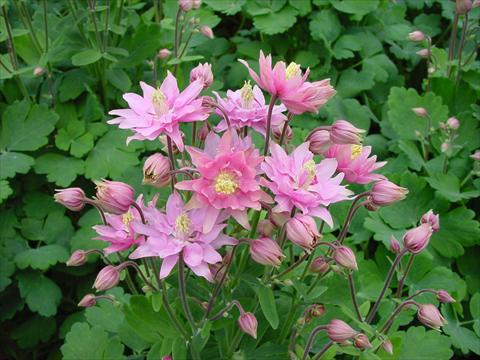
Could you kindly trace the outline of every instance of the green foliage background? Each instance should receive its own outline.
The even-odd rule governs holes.
[[[441,308],[449,323],[441,333],[419,327],[400,328],[414,317],[408,311],[395,323],[400,329],[391,337],[395,350],[393,357],[383,352],[360,354],[352,349],[352,355],[370,359],[446,359],[480,355],[480,280],[478,262],[480,255],[480,231],[477,212],[480,181],[470,154],[480,146],[479,118],[480,63],[476,58],[480,7],[471,11],[470,20],[478,23],[464,50],[464,59],[471,59],[462,69],[458,80],[446,76],[448,64],[447,47],[455,4],[449,0],[409,0],[393,2],[380,0],[204,0],[201,9],[186,14],[213,28],[216,36],[212,41],[196,33],[178,67],[180,86],[187,84],[189,71],[199,61],[212,63],[215,79],[212,90],[240,88],[248,74],[237,58],[244,58],[255,66],[260,49],[276,58],[296,62],[311,69],[311,79],[331,78],[338,93],[318,115],[295,116],[293,123],[295,145],[314,127],[343,118],[370,132],[365,141],[381,159],[390,161],[382,172],[395,182],[411,190],[407,200],[375,212],[361,211],[355,218],[348,241],[357,247],[360,272],[356,273],[361,308],[368,312],[368,301],[373,301],[382,285],[392,255],[387,251],[391,234],[398,238],[430,208],[441,214],[441,229],[433,238],[428,250],[418,256],[407,282],[411,292],[424,287],[447,289],[458,302]],[[141,186],[143,159],[150,153],[163,147],[159,142],[135,142],[125,146],[126,132],[106,125],[108,110],[123,106],[122,93],[139,90],[138,81],[154,82],[162,79],[174,62],[155,58],[160,48],[172,48],[177,1],[98,1],[92,13],[84,1],[2,1],[4,15],[0,20],[0,104],[1,122],[0,145],[0,358],[83,359],[156,359],[172,351],[176,360],[187,357],[156,297],[128,296],[120,288],[113,291],[126,310],[104,303],[85,311],[75,306],[90,287],[100,265],[94,258],[82,268],[66,268],[64,263],[75,248],[102,248],[102,242],[93,240],[92,225],[100,221],[93,209],[77,215],[52,202],[53,189],[78,185],[93,194],[92,180],[103,178],[128,181],[140,192],[151,193],[151,189]],[[259,333],[264,334],[261,344],[244,338],[241,355],[248,359],[276,359],[286,357],[286,347],[277,343],[279,319],[289,312],[289,295],[282,292],[262,295]],[[413,107],[425,107],[432,116],[435,129],[450,116],[456,116],[462,124],[452,150],[445,155],[439,150],[442,140],[439,131],[432,136],[433,156],[427,161],[422,157],[416,132],[425,133],[426,123],[409,109]],[[323,302],[328,309],[322,323],[334,317],[348,318],[353,310],[341,304],[349,304],[347,284],[341,279],[329,278],[307,297],[307,303]],[[432,37],[437,68],[431,76],[431,91],[425,94],[426,64],[414,53],[422,47],[408,40],[408,32],[419,29]],[[222,358],[211,342],[226,346],[223,339],[234,319],[215,324],[210,337],[205,340],[205,353],[211,358]],[[9,18],[16,58],[10,58],[5,13]],[[237,294],[247,305],[251,292],[257,290],[254,283]],[[259,270],[254,266],[241,276],[248,283]],[[382,304],[380,315],[388,315],[395,304]],[[332,208],[336,216],[344,216],[347,209],[344,205]],[[305,292],[305,285],[291,278],[298,293]],[[35,67],[45,68],[45,74],[34,76]],[[442,170],[448,155],[446,173]]]

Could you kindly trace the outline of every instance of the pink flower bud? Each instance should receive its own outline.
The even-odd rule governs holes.
[[[357,264],[355,255],[351,249],[347,247],[342,245],[342,246],[337,247],[334,252],[333,256],[336,263],[348,269],[353,270],[358,270],[358,266]]]
[[[305,322],[310,323],[313,319],[324,315],[326,311],[325,306],[321,304],[312,304],[306,309],[305,314]]]
[[[315,220],[310,216],[299,214],[297,214],[286,223],[286,230],[287,236],[293,243],[306,249],[311,249],[315,244],[318,237],[320,237]]]
[[[329,264],[328,264],[323,256],[318,256],[318,257],[314,259],[310,265],[309,270],[314,273],[325,274],[329,269]]]
[[[206,124],[204,124],[197,133],[197,138],[201,141],[205,141],[206,138],[210,131],[210,130]]]
[[[448,323],[443,317],[439,311],[434,305],[430,304],[421,304],[417,313],[418,320],[424,324],[425,326],[430,327],[437,330],[444,325]]]
[[[450,147],[449,143],[446,141],[447,142],[443,142],[441,145],[441,152],[444,153],[448,151]]]
[[[426,118],[427,117],[429,116],[427,110],[425,108],[421,107],[416,107],[411,109],[417,116]]]
[[[95,182],[97,190],[96,196],[99,201],[102,208],[108,212],[119,215],[127,212],[134,201],[134,191],[132,187],[122,182],[104,180]]]
[[[281,227],[285,224],[290,217],[288,212],[270,212],[269,214],[269,218],[272,223],[276,226],[280,228]]]
[[[460,124],[458,119],[454,117],[450,117],[447,121],[447,124],[450,128],[455,130],[459,128]]]
[[[202,4],[202,0],[191,0],[193,1],[193,5],[192,7],[193,9],[197,9],[200,8],[201,4]]]
[[[55,189],[56,193],[54,196],[55,202],[57,202],[69,209],[73,211],[78,211],[82,210],[85,204],[85,195],[84,191],[80,188],[69,188],[65,189]]]
[[[93,285],[94,288],[98,291],[103,291],[108,290],[114,287],[119,283],[120,277],[120,273],[116,267],[111,265],[108,265],[100,270]]]
[[[249,312],[242,312],[237,322],[241,330],[251,336],[255,339],[257,338],[257,328],[258,324],[256,319],[253,313]]]
[[[440,290],[436,292],[436,299],[442,303],[452,303],[456,302],[455,299],[446,291],[444,290]]]
[[[170,355],[167,355],[163,356],[161,360],[173,360],[173,357]]]
[[[220,283],[227,269],[225,265],[225,262],[221,262],[223,263],[209,264],[209,267],[210,271],[213,275],[213,279],[215,283]],[[225,278],[228,279],[228,273]]]
[[[91,294],[88,294],[84,296],[78,304],[79,307],[92,307],[96,305],[96,299],[95,295]]]
[[[381,345],[382,347],[388,354],[393,355],[393,346],[390,340],[387,339],[383,341]]]
[[[422,32],[417,30],[417,31],[410,32],[408,36],[410,38],[408,39],[414,42],[420,42],[424,40],[425,38],[425,34]]]
[[[472,1],[470,0],[456,0],[456,10],[457,14],[462,15],[464,15],[468,13],[472,8]]]
[[[208,26],[207,25],[203,25],[202,27],[201,25],[200,32],[201,34],[210,39],[212,39],[214,38],[214,34],[212,29]]]
[[[480,161],[480,150],[476,150],[473,154],[470,155],[471,158],[476,161]]]
[[[373,347],[368,338],[365,334],[361,333],[358,333],[354,338],[354,346],[361,350],[368,349]]]
[[[33,71],[33,75],[35,76],[39,76],[43,74],[44,74],[45,70],[45,68],[41,67],[35,67]]]
[[[273,240],[267,237],[263,237],[258,239],[252,240],[250,243],[250,254],[253,260],[259,264],[266,265],[279,266],[285,256],[283,254],[278,244]]]
[[[342,343],[355,337],[358,332],[351,328],[349,325],[342,321],[337,319],[333,319],[327,326],[327,331],[329,339],[334,342],[338,342]]]
[[[257,228],[258,232],[263,236],[267,237],[271,235],[275,228],[275,226],[270,220],[266,219],[259,221]]]
[[[401,249],[399,241],[393,236],[391,236],[390,241],[390,249],[393,253],[398,254],[401,252]]]
[[[371,194],[370,198],[373,204],[379,206],[387,206],[404,199],[408,193],[408,189],[399,186],[387,180],[381,180],[374,183],[371,190]]]
[[[164,48],[158,52],[157,57],[161,59],[165,59],[169,57],[170,57],[171,53],[172,52],[168,49]]]
[[[69,259],[66,263],[67,266],[72,266],[77,267],[75,266],[80,266],[84,265],[87,261],[86,252],[83,250],[77,250],[75,251],[74,251]]]
[[[143,183],[159,188],[163,187],[169,184],[171,180],[170,167],[170,162],[168,158],[159,153],[156,153],[147,158],[144,164],[143,171],[144,176]]]
[[[328,130],[314,129],[309,135],[306,140],[310,142],[309,146],[309,150],[313,153],[317,155],[321,155],[325,153],[333,144],[330,140],[330,133]]]
[[[423,215],[421,219],[421,223],[425,223],[430,225],[432,228],[433,232],[435,232],[439,230],[440,226],[440,221],[439,216],[438,214],[434,214],[432,210],[429,210],[428,212]]]
[[[416,54],[422,58],[426,58],[425,59],[429,57],[430,55],[430,53],[428,49],[422,49],[416,52]]]
[[[272,127],[272,135],[275,140],[275,141],[279,142],[281,138],[281,133],[282,135],[284,125],[282,123],[282,125],[274,127]],[[293,136],[293,132],[290,126],[288,124],[286,130],[284,137],[283,144],[287,144],[291,141]]]
[[[214,78],[213,79],[213,74],[211,70],[211,64],[206,63],[204,64],[200,64],[191,70],[190,75],[190,82],[193,82],[197,80],[200,80],[203,85],[204,89],[209,87],[213,82]]]
[[[182,11],[187,12],[191,10],[193,8],[194,2],[193,0],[180,0],[178,1],[179,7],[180,7]]]
[[[361,144],[361,138],[360,134],[364,133],[366,130],[359,129],[354,126],[349,122],[345,120],[338,120],[331,126],[330,135],[330,139],[333,143],[338,144]]]
[[[428,244],[433,232],[432,228],[430,224],[424,223],[417,227],[407,231],[403,239],[404,247],[413,254],[417,254],[427,247]]]

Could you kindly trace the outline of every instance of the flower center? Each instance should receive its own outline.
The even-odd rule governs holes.
[[[250,109],[253,101],[254,100],[254,96],[252,88],[250,81],[245,81],[245,83],[241,90],[241,102],[243,107],[247,109]]]
[[[130,210],[129,211],[122,215],[122,221],[124,225],[128,226],[131,221],[133,220],[133,216]]]
[[[227,172],[220,172],[220,174],[216,177],[214,185],[214,188],[217,193],[225,195],[230,195],[234,193],[238,187],[238,183],[236,180],[235,176]]]
[[[354,144],[355,145],[351,145],[351,158],[352,160],[356,158],[361,154],[363,149],[362,145]]]
[[[166,101],[167,99],[165,95],[160,89],[156,89],[152,94],[152,100],[155,111],[157,115],[163,115],[165,114],[170,110]]]
[[[308,160],[303,166],[304,170],[306,170],[309,176],[309,178],[313,179],[315,177],[316,173],[316,164],[314,160]]]
[[[301,72],[300,65],[295,63],[296,62],[291,62],[286,69],[286,79],[288,80],[294,77],[296,77],[301,75]]]
[[[175,223],[175,227],[177,232],[180,232],[184,234],[188,233],[190,229],[191,223],[191,222],[187,214],[183,213],[177,217]]]

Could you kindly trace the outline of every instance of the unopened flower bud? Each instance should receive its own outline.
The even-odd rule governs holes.
[[[330,140],[330,133],[328,130],[314,129],[308,136],[306,140],[309,141],[309,150],[313,153],[317,155],[321,155],[325,153],[333,144]]]
[[[197,9],[200,8],[201,4],[202,4],[202,0],[191,0],[193,1],[193,5],[192,7],[193,9]]]
[[[342,343],[355,337],[358,332],[356,331],[343,321],[337,319],[333,319],[327,326],[327,331],[329,339],[334,342],[338,342]]]
[[[421,304],[417,313],[418,320],[428,327],[439,330],[443,325],[447,324],[447,322],[436,307],[431,304]]]
[[[372,204],[379,206],[387,206],[404,199],[408,193],[408,189],[399,186],[387,180],[381,180],[373,184],[370,197]]]
[[[190,82],[193,82],[197,80],[201,81],[203,85],[204,89],[209,87],[213,82],[213,74],[211,70],[211,64],[207,63],[203,64],[200,64],[191,70],[190,75]]]
[[[71,266],[75,267],[84,265],[87,261],[86,252],[83,250],[75,250],[71,255],[69,259],[66,263],[67,266]]]
[[[383,341],[381,345],[382,347],[388,354],[393,355],[393,346],[390,340],[387,339]]]
[[[422,32],[417,30],[417,31],[410,32],[408,36],[410,38],[408,39],[414,42],[420,42],[424,40],[425,38],[425,34]]]
[[[343,245],[336,248],[333,255],[335,262],[339,265],[351,270],[358,270],[358,266],[357,264],[355,255],[351,249]]]
[[[93,287],[98,291],[103,291],[108,290],[114,287],[119,283],[120,277],[120,273],[116,267],[112,265],[109,265],[100,270],[93,285]]]
[[[404,246],[408,251],[414,254],[417,254],[427,247],[428,244],[433,232],[432,228],[429,224],[425,223],[413,229],[408,230],[404,236],[403,240]]]
[[[368,338],[365,334],[361,333],[358,333],[354,338],[354,346],[361,350],[368,349],[373,347]]]
[[[194,2],[193,0],[180,0],[178,1],[179,7],[180,7],[182,11],[187,12],[191,10],[193,8]]]
[[[269,214],[269,218],[272,223],[277,227],[281,228],[286,222],[289,218],[290,217],[288,213],[289,212],[270,212]]]
[[[158,52],[157,57],[161,59],[165,59],[169,57],[170,57],[171,53],[172,52],[168,49],[164,48]]]
[[[436,292],[436,299],[442,303],[454,303],[455,301],[455,300],[447,291],[443,290],[440,290]]]
[[[345,120],[338,120],[331,126],[330,133],[330,139],[333,143],[338,144],[361,144],[361,134],[365,132],[365,130],[359,129],[354,126],[349,122]]]
[[[391,236],[390,241],[390,249],[393,253],[398,254],[401,252],[401,249],[399,241],[393,236]]]
[[[472,1],[470,0],[456,0],[456,10],[457,14],[462,15],[464,15],[468,13],[472,8]]]
[[[279,266],[285,256],[283,254],[278,244],[273,240],[267,237],[263,237],[258,239],[252,240],[250,243],[250,254],[253,260],[258,263],[264,265]]]
[[[103,180],[95,182],[97,191],[96,196],[102,208],[108,212],[119,215],[127,212],[134,201],[134,191],[132,187],[126,183],[114,181]]]
[[[447,124],[444,122],[439,122],[439,128],[443,130],[447,129]]]
[[[282,125],[274,127],[272,127],[272,135],[275,140],[275,141],[279,142],[283,131],[284,126],[282,123]],[[287,144],[292,140],[293,136],[293,132],[290,126],[288,124],[286,130],[285,128],[285,133],[283,141],[284,144]]]
[[[416,54],[422,58],[428,58],[430,55],[430,51],[427,49],[422,49],[416,52]]]
[[[423,215],[421,219],[421,223],[425,223],[429,224],[432,228],[433,232],[435,232],[439,230],[440,226],[440,222],[439,215],[432,212],[434,211],[430,210],[428,212]]]
[[[259,221],[257,228],[258,232],[263,236],[267,237],[271,235],[275,228],[275,226],[270,220],[266,219]]]
[[[35,67],[33,71],[33,75],[35,76],[39,76],[44,74],[45,70],[45,68],[41,67]]]
[[[55,192],[54,198],[55,202],[59,203],[69,209],[73,211],[78,211],[82,210],[85,204],[85,195],[84,191],[80,188],[68,188],[66,189],[56,189],[56,194]]]
[[[203,25],[202,27],[201,25],[200,32],[201,34],[210,39],[212,39],[214,38],[214,34],[212,29],[208,26],[207,25]]]
[[[312,217],[307,215],[297,214],[286,223],[286,230],[287,236],[293,243],[306,249],[311,249],[315,244],[320,235],[317,228],[315,221]]]
[[[460,125],[460,123],[458,119],[454,117],[450,117],[447,121],[447,123],[448,127],[454,130],[458,129]]]
[[[417,116],[426,118],[427,116],[428,118],[428,113],[426,109],[422,107],[416,107],[411,109]]]
[[[197,138],[201,141],[205,141],[206,138],[210,131],[207,125],[205,123],[199,130],[197,133]]]
[[[324,274],[328,271],[330,267],[323,256],[318,256],[318,257],[314,259],[310,265],[309,270],[314,273]]]
[[[321,316],[325,314],[326,310],[324,305],[320,304],[312,304],[307,308],[305,316],[305,321],[308,323],[312,321],[313,319]]]
[[[441,152],[444,153],[448,151],[450,147],[449,143],[446,141],[442,143],[441,146]]]
[[[256,319],[253,313],[249,312],[243,312],[240,316],[237,323],[242,331],[251,336],[255,339],[257,338],[257,328],[258,324]]]
[[[84,296],[78,304],[79,307],[92,307],[96,305],[96,298],[94,294],[88,294]]]
[[[159,188],[163,187],[169,184],[171,180],[170,165],[169,159],[160,153],[156,153],[147,158],[144,164],[143,171],[144,176],[143,179],[143,184],[147,184]]]
[[[480,150],[476,150],[473,154],[470,155],[470,159],[471,158],[476,161],[480,161]]]

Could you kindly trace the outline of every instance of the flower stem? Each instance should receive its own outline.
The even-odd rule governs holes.
[[[168,155],[170,162],[170,170],[173,171],[175,170],[175,161],[173,151],[173,147],[171,138],[167,134],[167,147]],[[172,175],[171,180],[171,186],[173,192],[176,180]]]
[[[158,290],[148,279],[142,271],[138,264],[136,262],[132,261],[127,261],[122,264],[120,264],[124,267],[130,266],[134,268],[140,276],[147,286],[148,285],[151,289],[155,290]]]
[[[464,21],[462,29],[462,33],[460,43],[457,54],[458,62],[456,78],[456,83],[458,86],[459,79],[460,81],[460,76],[462,65],[462,54],[465,41],[465,36],[467,31],[468,25],[468,13],[466,13],[464,19]]]
[[[313,330],[310,334],[305,348],[304,353],[302,357],[302,360],[306,360],[310,351],[311,348],[314,340],[316,336],[319,332],[327,329],[327,326],[324,325],[320,325],[313,329]]]
[[[162,298],[162,302],[165,309],[170,319],[177,330],[182,336],[185,340],[188,340],[188,334],[180,323],[175,314],[173,310],[170,306],[168,299],[166,286],[165,285],[163,281],[159,278],[157,273],[156,272],[157,278],[157,280],[161,288]]]
[[[271,280],[274,280],[278,278],[283,276],[293,270],[305,261],[310,254],[309,252],[305,252],[305,254],[283,271],[280,273],[276,275],[271,277]]]
[[[453,24],[451,32],[449,48],[448,56],[447,77],[451,76],[450,75],[451,69],[451,61],[453,60],[454,50],[455,46],[457,29],[459,17],[458,13],[455,13]]]
[[[174,44],[174,57],[177,58],[178,56],[178,51],[179,43],[178,45],[179,39],[179,24],[180,16],[182,11],[179,5],[177,12],[175,22]],[[174,77],[176,75],[178,67],[178,63],[174,65],[173,73]]]
[[[327,352],[330,347],[334,345],[334,343],[333,341],[329,341],[322,349],[313,359],[314,360],[318,360]]]
[[[196,329],[196,325],[192,314],[189,306],[186,294],[185,274],[184,270],[185,268],[184,257],[182,252],[179,256],[178,271],[179,293],[179,297],[186,317],[190,325],[193,334],[195,334]]]
[[[352,202],[340,233],[337,240],[340,243],[342,243],[347,234],[348,230],[349,227],[353,217],[360,207],[356,206],[359,200],[364,197],[369,195],[370,193],[369,191],[358,194]]]
[[[415,303],[417,302],[411,300],[407,300],[398,306],[393,313],[392,313],[383,326],[380,331],[381,332],[385,334],[388,332],[393,323],[393,322],[398,315],[405,306],[410,305],[414,305],[418,307],[418,303]]]
[[[286,133],[287,128],[290,121],[293,116],[294,115],[289,112],[287,115],[287,119],[284,124],[279,142],[279,145],[282,146],[283,144]]]
[[[411,254],[404,272],[400,280],[397,288],[396,297],[399,298],[401,297],[402,292],[405,280],[412,266],[415,256],[415,254]]]
[[[351,295],[352,301],[357,317],[359,321],[363,321],[358,305],[356,297],[356,293],[354,281],[353,277],[351,272],[349,272],[348,277],[349,287]]]
[[[277,95],[272,95],[269,106],[267,114],[266,135],[265,139],[264,156],[267,156],[269,151],[270,138],[271,134],[271,121],[273,109],[275,103],[277,99]]]
[[[425,293],[431,293],[435,294],[438,292],[432,289],[423,289],[416,292],[407,298],[406,300],[411,300],[415,297]]]

